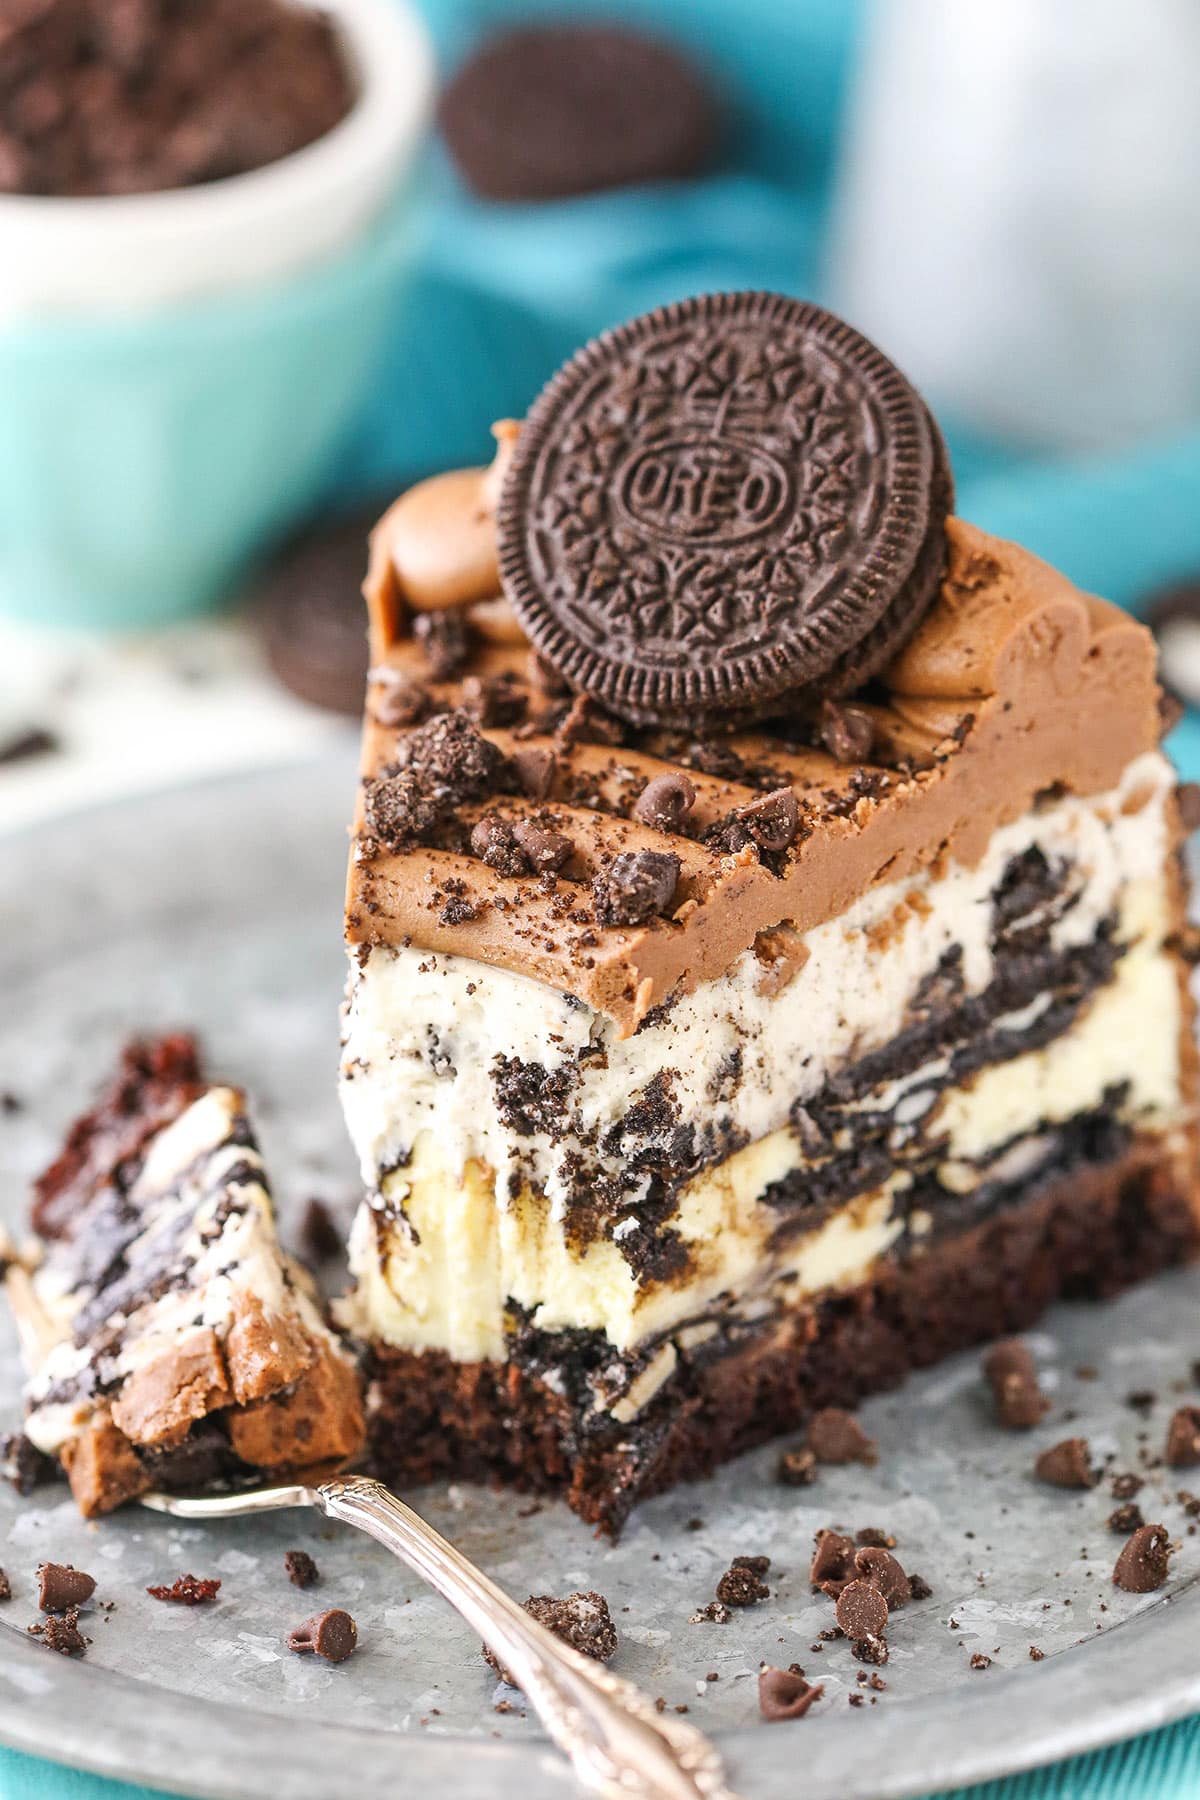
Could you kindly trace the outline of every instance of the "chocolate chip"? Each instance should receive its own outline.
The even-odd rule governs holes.
[[[1190,834],[1200,828],[1200,784],[1193,782],[1183,782],[1178,785],[1176,792],[1180,821],[1185,832]]]
[[[1121,1550],[1114,1569],[1113,1580],[1118,1587],[1133,1593],[1147,1593],[1157,1590],[1165,1583],[1169,1570],[1170,1545],[1165,1529],[1161,1524],[1144,1524],[1136,1529]]]
[[[517,843],[512,825],[495,815],[486,815],[473,826],[470,836],[471,849],[486,865],[502,875],[513,877],[528,873],[529,863]]]
[[[574,840],[568,836],[539,826],[531,821],[523,819],[517,821],[512,828],[513,838],[534,873],[558,872],[574,853]]]
[[[507,764],[500,750],[478,732],[466,712],[456,711],[431,718],[400,743],[398,763],[366,786],[364,817],[367,832],[388,849],[398,849],[426,837],[467,802],[486,798],[502,784]]]
[[[524,1604],[524,1611],[577,1652],[603,1663],[610,1662],[618,1647],[618,1636],[605,1597],[594,1591],[580,1591],[561,1597],[545,1595],[530,1596]],[[503,1667],[490,1649],[485,1644],[481,1648],[484,1659],[503,1681],[517,1685],[510,1671]]]
[[[296,1549],[284,1552],[283,1562],[285,1570],[291,1583],[299,1588],[303,1589],[311,1586],[319,1580],[319,1570],[312,1556],[304,1550]]]
[[[85,1603],[94,1594],[96,1583],[92,1576],[71,1566],[48,1562],[38,1566],[38,1606],[45,1612],[64,1612]]]
[[[1109,1529],[1118,1535],[1127,1535],[1142,1527],[1145,1522],[1140,1506],[1136,1502],[1128,1501],[1117,1508],[1108,1516],[1107,1523]]]
[[[451,681],[462,669],[470,656],[471,636],[467,621],[458,610],[420,611],[413,617],[413,634],[421,649],[434,680]]]
[[[1165,1460],[1170,1467],[1192,1467],[1200,1465],[1200,1406],[1184,1406],[1176,1410],[1169,1424],[1165,1452]]]
[[[796,1487],[811,1486],[817,1478],[816,1458],[810,1448],[788,1450],[782,1453],[777,1464],[777,1479],[785,1485]]]
[[[799,823],[799,805],[794,791],[788,786],[770,791],[744,807],[737,809],[734,817],[758,847],[767,852],[782,852],[794,841]]]
[[[876,1445],[867,1435],[855,1417],[841,1408],[830,1407],[818,1410],[810,1419],[808,1429],[808,1445],[819,1462],[836,1465],[859,1463],[874,1466],[878,1459]]]
[[[757,1557],[735,1557],[729,1568],[718,1580],[715,1591],[717,1600],[727,1606],[748,1607],[770,1597],[770,1589],[761,1578],[769,1567],[769,1558]]]
[[[178,1577],[171,1585],[159,1585],[147,1587],[146,1592],[158,1600],[192,1607],[212,1601],[220,1590],[221,1580],[217,1578],[197,1578],[191,1572]]]
[[[513,749],[511,760],[521,790],[528,798],[540,802],[546,799],[552,788],[557,768],[557,760],[552,751],[540,747],[526,746]]]
[[[868,760],[874,743],[875,729],[871,716],[862,709],[826,699],[821,706],[820,731],[822,742],[829,753],[838,762],[844,764],[861,764]]]
[[[352,1617],[342,1609],[328,1609],[312,1616],[290,1632],[287,1641],[288,1648],[297,1653],[313,1653],[332,1663],[339,1663],[350,1657],[357,1645],[357,1627]]]
[[[481,727],[505,727],[518,722],[527,711],[527,695],[511,671],[492,677],[468,676],[462,685],[460,702]]]
[[[659,775],[650,780],[640,794],[633,808],[635,818],[647,825],[665,832],[679,833],[695,802],[696,790],[693,783],[683,773],[672,772]]]
[[[640,850],[618,854],[593,880],[593,891],[598,917],[601,923],[620,925],[644,924],[668,911],[673,903],[681,868],[679,859],[674,853]]]
[[[911,1583],[899,1561],[884,1548],[872,1545],[859,1548],[854,1556],[854,1567],[860,1577],[878,1587],[890,1610],[895,1611],[907,1604],[911,1597]]]
[[[855,1546],[851,1538],[828,1528],[817,1531],[814,1541],[815,1546],[809,1573],[810,1582],[816,1587],[824,1588],[827,1583],[844,1582],[851,1579],[855,1553]]]
[[[1018,1338],[996,1343],[983,1359],[983,1370],[991,1387],[998,1420],[1009,1429],[1031,1429],[1044,1417],[1051,1403],[1040,1391],[1035,1363],[1027,1345]]]
[[[1036,1459],[1035,1471],[1039,1479],[1049,1484],[1071,1489],[1089,1489],[1097,1484],[1100,1475],[1091,1466],[1089,1441],[1081,1437],[1072,1437],[1063,1440],[1041,1453]]]
[[[879,1588],[873,1581],[855,1579],[847,1583],[837,1598],[835,1615],[838,1625],[848,1638],[856,1642],[881,1636],[886,1629],[889,1613],[888,1603]]]
[[[429,710],[430,702],[428,692],[408,676],[397,672],[387,671],[386,677],[377,682],[371,693],[371,712],[377,723],[387,729],[402,729],[418,724]]]
[[[800,1673],[764,1665],[758,1675],[758,1696],[761,1717],[768,1722],[776,1722],[803,1717],[824,1692],[823,1685],[809,1683]]]
[[[28,1628],[31,1635],[38,1636],[45,1647],[60,1654],[69,1656],[86,1654],[87,1640],[78,1628],[78,1608],[69,1606],[61,1617],[50,1617]]]

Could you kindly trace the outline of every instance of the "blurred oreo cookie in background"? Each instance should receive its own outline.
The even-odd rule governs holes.
[[[512,202],[549,200],[636,185],[683,180],[701,173],[713,161],[720,134],[720,106],[704,74],[685,53],[647,33],[616,24],[560,22],[513,27],[487,39],[459,68],[443,91],[437,114],[443,138],[463,181],[480,198]]]
[[[1160,677],[1164,687],[1179,700],[1189,706],[1200,707],[1200,573],[1191,579],[1156,590],[1146,599],[1142,615],[1155,634],[1159,649]]]
[[[243,598],[256,620],[266,660],[279,681],[296,697],[321,708],[359,718],[363,709],[368,661],[365,608],[360,587],[366,571],[367,537],[384,508],[382,502],[354,510],[310,527],[284,545],[251,582]]]

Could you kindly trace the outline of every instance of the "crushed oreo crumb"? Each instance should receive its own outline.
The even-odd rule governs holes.
[[[538,802],[545,800],[550,793],[557,769],[557,759],[551,750],[534,746],[523,746],[512,750],[511,760],[519,787],[526,797]]]
[[[618,1636],[605,1597],[594,1591],[581,1591],[561,1598],[547,1595],[530,1596],[524,1604],[524,1610],[559,1639],[581,1654],[603,1663],[610,1662],[618,1647]],[[503,1681],[515,1686],[519,1685],[485,1644],[481,1648],[484,1659]]]
[[[1145,1522],[1140,1506],[1136,1502],[1130,1501],[1118,1507],[1108,1516],[1107,1523],[1109,1530],[1120,1535],[1128,1535],[1142,1527]]]
[[[413,635],[420,647],[433,677],[441,682],[451,680],[462,670],[470,655],[470,634],[467,622],[460,611],[452,609],[418,612],[413,619]]]
[[[888,1663],[889,1653],[886,1641],[882,1636],[870,1635],[852,1641],[851,1647],[852,1653],[859,1662],[881,1666]]]
[[[46,1648],[66,1656],[85,1655],[88,1641],[78,1628],[78,1608],[70,1607],[60,1616],[50,1616],[26,1628],[29,1634],[38,1637]]]
[[[426,690],[409,676],[389,669],[371,691],[370,707],[372,715],[379,725],[390,730],[404,729],[418,724],[426,715],[430,707],[430,699]]]
[[[366,785],[364,819],[367,833],[387,849],[398,849],[425,838],[467,802],[484,799],[503,785],[507,764],[500,750],[478,732],[467,713],[459,711],[438,715],[417,728],[401,743],[398,763]]]
[[[733,1559],[729,1568],[718,1580],[715,1591],[717,1600],[727,1606],[748,1607],[770,1597],[770,1588],[762,1578],[770,1567],[770,1558],[763,1556],[738,1556]]]
[[[728,1623],[732,1616],[729,1607],[720,1601],[710,1601],[700,1608],[690,1616],[689,1623],[713,1622],[720,1624]]]
[[[526,712],[528,703],[525,691],[511,671],[494,676],[468,676],[461,686],[461,703],[482,728],[506,727],[518,723]]]
[[[1134,1498],[1141,1490],[1144,1485],[1144,1479],[1132,1472],[1114,1474],[1111,1479],[1110,1490],[1113,1498],[1122,1501]]]
[[[594,877],[593,892],[598,918],[602,923],[620,925],[640,925],[666,913],[672,906],[680,873],[680,860],[674,853],[641,850],[620,853]]]

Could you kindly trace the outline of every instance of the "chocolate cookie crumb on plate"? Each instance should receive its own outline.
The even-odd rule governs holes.
[[[1035,1645],[1028,1646],[1028,1656],[1031,1661],[1038,1662],[1045,1659],[1046,1653]]]
[[[856,1544],[863,1547],[883,1548],[889,1550],[894,1550],[897,1543],[896,1536],[881,1528],[868,1526],[858,1529],[854,1534]]]
[[[886,1665],[889,1659],[889,1651],[885,1638],[880,1635],[869,1635],[851,1641],[851,1651],[855,1658],[861,1662],[878,1666]]]
[[[577,1652],[603,1663],[610,1662],[618,1647],[618,1637],[605,1597],[594,1591],[577,1591],[560,1598],[548,1595],[529,1596],[523,1607],[530,1616]],[[484,1659],[502,1680],[512,1685],[519,1685],[487,1646],[483,1644],[481,1651]]]
[[[45,1612],[65,1612],[86,1602],[95,1593],[96,1581],[91,1575],[70,1565],[47,1562],[38,1566],[38,1605]]]
[[[58,1465],[35,1446],[24,1433],[16,1432],[5,1436],[0,1442],[0,1472],[21,1497],[27,1497],[39,1486],[57,1479],[59,1474]]]
[[[217,1578],[197,1578],[191,1572],[176,1578],[171,1585],[148,1586],[146,1592],[157,1600],[193,1606],[205,1603],[215,1598],[221,1586],[221,1580]]]
[[[777,1479],[784,1485],[796,1487],[811,1486],[817,1480],[817,1467],[815,1455],[809,1447],[784,1451],[777,1462]]]
[[[1123,1547],[1115,1564],[1113,1579],[1115,1585],[1131,1593],[1149,1593],[1163,1586],[1168,1576],[1171,1547],[1164,1527],[1160,1524],[1145,1524],[1136,1529]]]
[[[319,1569],[309,1552],[299,1549],[285,1551],[283,1558],[284,1567],[291,1583],[301,1589],[310,1587],[319,1580]]]
[[[923,1576],[918,1573],[913,1573],[909,1578],[910,1599],[915,1602],[927,1599],[932,1597],[933,1589]]]
[[[718,1580],[715,1591],[717,1601],[724,1605],[746,1608],[770,1597],[770,1588],[762,1578],[770,1568],[770,1558],[763,1556],[737,1556]]]
[[[615,24],[559,22],[514,27],[490,39],[462,64],[443,92],[437,113],[444,141],[464,180],[481,198],[502,201],[542,201],[642,183],[682,179],[696,174],[710,158],[718,135],[718,108],[705,78],[683,53],[650,36]]]
[[[297,1653],[314,1653],[329,1662],[339,1663],[349,1658],[357,1646],[357,1625],[345,1610],[333,1608],[312,1616],[290,1632],[287,1641],[288,1648]]]
[[[837,1465],[860,1463],[873,1467],[878,1459],[877,1448],[854,1416],[840,1408],[828,1407],[813,1413],[808,1425],[808,1446],[820,1463]]]
[[[1099,1472],[1092,1467],[1088,1441],[1081,1437],[1072,1437],[1063,1440],[1041,1453],[1036,1459],[1035,1472],[1039,1479],[1049,1484],[1072,1489],[1090,1489],[1099,1483]]]
[[[760,1712],[763,1719],[769,1722],[776,1722],[803,1717],[824,1693],[823,1685],[809,1683],[801,1673],[765,1665],[758,1674],[758,1695]]]
[[[4,1569],[0,1567],[0,1601],[6,1601],[12,1598],[12,1592],[11,1581]]]
[[[1165,1459],[1168,1466],[1176,1468],[1200,1466],[1200,1406],[1184,1406],[1176,1410],[1169,1424],[1165,1452]]]
[[[1141,1490],[1145,1484],[1143,1478],[1133,1472],[1115,1473],[1111,1478],[1110,1489],[1113,1498],[1122,1501],[1134,1498]]]
[[[975,1671],[983,1671],[988,1669],[992,1666],[993,1660],[990,1656],[978,1652],[971,1655],[968,1666]]]
[[[983,1359],[983,1371],[991,1387],[997,1418],[1008,1429],[1032,1429],[1049,1411],[1050,1402],[1040,1389],[1035,1361],[1027,1345],[1021,1339],[1008,1339],[993,1345]]]
[[[1119,1535],[1127,1535],[1142,1527],[1145,1522],[1140,1506],[1136,1502],[1128,1501],[1117,1508],[1108,1516],[1107,1523],[1109,1530]]]
[[[690,1616],[689,1623],[712,1622],[723,1624],[728,1623],[732,1616],[730,1608],[722,1602],[714,1600],[707,1603]]]

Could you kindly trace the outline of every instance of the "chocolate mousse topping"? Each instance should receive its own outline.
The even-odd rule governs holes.
[[[562,368],[535,402],[512,456],[498,508],[500,566],[506,595],[536,650],[574,686],[634,723],[693,727],[697,718],[719,723],[791,714],[824,697],[848,692],[876,673],[910,636],[935,597],[945,561],[944,525],[953,489],[941,438],[919,396],[883,354],[846,324],[814,305],[772,293],[706,295],[660,309],[601,335]]]

